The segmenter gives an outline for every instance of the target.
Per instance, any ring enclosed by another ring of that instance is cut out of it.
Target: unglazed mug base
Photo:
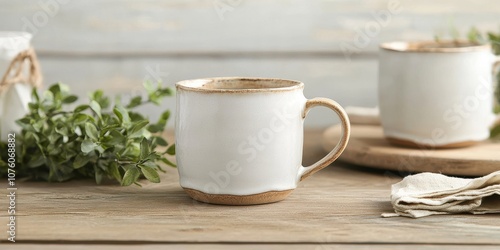
[[[478,144],[481,141],[471,141],[473,140],[458,142],[450,143],[442,145],[431,145],[423,144],[411,141],[412,140],[403,139],[392,137],[386,137],[386,138],[390,143],[394,145],[399,146],[423,149],[421,148],[438,149],[448,149],[461,148],[470,146]]]
[[[220,205],[254,205],[272,203],[277,202],[283,200],[290,195],[293,189],[280,191],[270,191],[256,194],[246,195],[215,194],[209,194],[198,190],[187,188],[183,188],[186,193],[193,199],[201,202]]]

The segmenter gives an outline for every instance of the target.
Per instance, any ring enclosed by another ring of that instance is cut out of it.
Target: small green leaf
[[[60,94],[61,90],[60,88],[60,84],[56,84],[52,85],[50,88],[49,86],[49,91],[55,96],[59,94]]]
[[[123,134],[122,134],[116,130],[111,130],[109,134],[103,141],[111,145],[124,144],[126,139]]]
[[[45,124],[43,120],[38,120],[40,121],[37,121],[33,123],[32,124],[33,129],[37,132],[41,132],[42,129],[44,125]]]
[[[152,93],[147,97],[149,97],[149,101],[157,105],[161,104],[160,103],[160,98],[157,93]]]
[[[30,125],[31,121],[31,119],[27,117],[24,117],[24,118],[17,120],[16,123],[21,126],[26,125],[24,126]]]
[[[90,138],[95,141],[98,141],[99,134],[95,125],[91,123],[86,123],[85,125],[85,129],[86,135]]]
[[[132,99],[128,105],[127,104],[127,108],[134,108],[138,106],[142,103],[142,97],[140,96],[139,96],[132,98]]]
[[[28,167],[33,168],[38,167],[45,163],[45,157],[41,154],[35,154],[30,160],[28,163]]]
[[[80,127],[81,126],[74,126],[73,129],[74,133],[78,136],[82,136],[82,131]]]
[[[167,110],[168,111],[163,112],[161,116],[160,115],[160,120],[165,122],[169,119],[171,112]]]
[[[90,161],[90,157],[84,155],[80,153],[75,158],[75,159],[73,163],[73,167],[74,169],[78,169],[84,166]]]
[[[498,125],[496,126],[491,129],[490,136],[490,138],[495,138],[499,136],[500,136],[500,125]]]
[[[153,138],[155,139],[155,140],[158,145],[163,146],[168,146],[168,142],[166,140],[159,136],[157,136]]]
[[[122,124],[126,126],[130,125],[131,120],[127,110],[122,106],[117,104],[113,110],[113,111],[115,114],[119,119]]]
[[[136,166],[132,166],[126,171],[123,177],[121,184],[123,186],[128,186],[136,182],[138,179],[140,175],[140,173],[137,167]]]
[[[81,146],[81,151],[85,154],[87,154],[96,149],[97,146],[98,145],[90,140],[83,140]]]
[[[146,178],[147,179],[151,182],[155,183],[159,183],[160,182],[160,178],[159,175],[156,170],[148,166],[140,165],[139,166],[141,169],[141,171]]]
[[[51,144],[48,146],[54,145],[62,136],[60,134],[56,133],[52,133],[47,136],[48,139]],[[54,148],[58,148],[60,147],[56,147]]]
[[[38,114],[39,118],[44,119],[46,118],[46,114],[45,113],[42,109],[38,109]]]
[[[113,177],[119,182],[123,181],[121,175],[119,171],[118,164],[115,162],[111,162],[109,166],[108,165],[108,170],[109,174]]]
[[[158,90],[158,91],[161,97],[170,96],[174,93],[173,92],[172,89],[168,88],[161,88],[159,89]]]
[[[148,157],[150,153],[149,143],[148,143],[147,139],[143,138],[141,142],[140,148],[141,152],[140,155],[140,159],[144,159]]]
[[[28,106],[31,110],[36,111],[39,107],[40,106],[36,103],[28,103]]]
[[[87,105],[81,105],[77,107],[76,107],[74,111],[75,113],[79,113],[89,108],[91,106]]]
[[[94,99],[90,104],[90,108],[95,112],[97,116],[101,118],[101,107],[98,102],[97,103]]]
[[[54,100],[54,94],[52,92],[48,91],[47,91],[43,93],[43,97],[42,98],[44,103],[52,103]]]
[[[110,103],[109,98],[104,96],[103,92],[102,90],[98,90],[94,92],[90,95],[91,100],[95,101],[99,104],[102,109],[108,108]]]
[[[79,113],[75,115],[73,119],[73,123],[76,124],[81,124],[87,121],[89,117],[88,115],[80,113]]]
[[[148,131],[152,132],[150,133],[155,133],[163,131],[165,127],[170,116],[170,111],[167,111],[163,112],[158,121],[156,124],[152,124],[148,127]]]
[[[90,96],[91,99],[93,100],[97,100],[101,99],[103,95],[103,91],[101,90],[97,90],[93,92]]]
[[[103,154],[105,150],[104,149],[101,145],[99,145],[95,148],[99,153]]]
[[[141,164],[142,165],[146,167],[152,168],[155,169],[159,167],[157,164],[150,160],[147,161]]]
[[[107,125],[102,128],[101,129],[101,134],[105,134],[109,132],[110,131],[114,130],[121,127],[120,124],[114,123],[118,121],[114,120],[115,121],[107,121],[105,122],[109,124],[110,125]],[[109,118],[111,119],[110,116]]]
[[[175,144],[173,144],[167,149],[166,153],[170,155],[175,155]]]
[[[68,96],[63,99],[63,103],[69,104],[75,102],[78,98],[78,97],[74,95],[69,95],[71,96]]]
[[[57,84],[59,87],[61,93],[65,95],[67,95],[69,92],[69,87],[65,84],[58,82]]]
[[[37,90],[37,88],[33,88],[32,92],[32,96],[35,101],[35,102],[39,102],[40,100]]]
[[[153,124],[149,125],[147,129],[152,133],[156,133],[162,131],[164,127],[158,124]]]
[[[96,184],[100,184],[102,182],[103,176],[103,171],[95,165],[93,166],[94,170]]]
[[[116,106],[113,110],[113,113],[116,115],[120,122],[121,124],[123,121],[123,115],[117,107]]]
[[[143,83],[144,88],[145,88],[148,93],[149,94],[153,93],[157,90],[156,89],[152,82],[151,81],[147,81]]]
[[[62,127],[60,128],[56,127],[55,129],[55,133],[56,132],[61,135],[63,136],[67,136],[69,135],[68,130],[66,127]]]
[[[160,159],[161,161],[170,166],[175,167],[176,167],[176,164],[175,164],[166,158],[164,157]]]
[[[129,112],[130,118],[132,122],[136,122],[141,120],[145,120],[146,118],[140,114],[135,112]]]
[[[149,122],[148,120],[142,120],[132,125],[131,130],[130,128],[129,133],[130,135],[134,134],[139,131],[146,126]]]

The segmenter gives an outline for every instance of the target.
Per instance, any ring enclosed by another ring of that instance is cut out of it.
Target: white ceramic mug
[[[0,89],[0,141],[6,141],[8,133],[13,132],[20,132],[20,127],[14,122],[18,119],[22,118],[28,111],[28,104],[31,100],[31,92],[33,88],[31,85],[25,84],[16,84]],[[0,32],[0,80],[5,75],[11,62],[20,52],[28,50],[30,47],[31,34],[24,32],[5,32]]]
[[[495,119],[493,112],[493,98],[492,65],[499,60],[492,53],[489,45],[481,45],[468,42],[453,41],[449,42],[394,42],[382,44],[379,56],[379,101],[381,121],[386,138],[393,143],[400,145],[439,148],[449,148],[467,146],[489,138],[489,129]]]
[[[193,199],[214,204],[245,205],[275,202],[286,198],[301,180],[332,163],[342,153],[348,142],[350,128],[348,117],[340,105],[330,99],[322,98],[306,99],[303,94],[303,83],[289,80],[257,78],[213,78],[182,81],[176,84],[177,92],[176,131],[176,157],[181,186]],[[303,142],[303,121],[308,111],[315,106],[325,106],[336,112],[342,121],[343,135],[337,146],[325,157],[310,167],[301,167]]]

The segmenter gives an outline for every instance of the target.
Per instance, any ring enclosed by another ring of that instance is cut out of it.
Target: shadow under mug
[[[350,132],[350,127],[348,117],[340,105],[330,99],[322,98],[306,99],[303,94],[304,84],[297,81],[261,78],[213,78],[182,81],[176,84],[177,92],[176,129],[176,157],[181,185],[190,197],[199,201],[216,204],[237,205],[263,204],[283,200],[296,188],[299,182],[330,164],[338,158],[347,145]],[[303,142],[303,121],[309,110],[316,106],[324,106],[330,108],[340,117],[343,131],[340,141],[330,153],[313,165],[306,167],[301,166]]]
[[[494,93],[492,79],[492,73],[500,58],[493,55],[488,44],[477,44],[465,41],[435,42],[393,42],[381,44],[381,50],[379,54],[379,102],[381,121],[385,136],[393,144],[405,146],[425,148],[454,148],[472,145],[489,137],[489,129],[495,120],[495,116],[493,112],[493,99]]]

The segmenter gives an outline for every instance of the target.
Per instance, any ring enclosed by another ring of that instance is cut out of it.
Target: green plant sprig
[[[133,184],[139,185],[138,181],[141,176],[154,183],[160,182],[159,171],[166,172],[160,165],[162,162],[170,166],[176,167],[167,157],[175,154],[175,145],[167,142],[161,135],[165,128],[170,115],[168,110],[164,112],[156,123],[152,123],[139,113],[133,111],[134,108],[150,103],[158,105],[164,97],[173,95],[173,91],[169,88],[165,88],[146,82],[144,86],[148,94],[145,100],[140,96],[133,97],[127,105],[123,106],[119,97],[110,111],[110,99],[103,95],[103,91],[98,90],[90,94],[90,99],[88,104],[79,105],[72,109],[64,108],[77,102],[77,96],[70,94],[69,88],[65,85],[60,83],[54,84],[40,97],[35,89],[33,93],[33,102],[29,104],[29,114],[15,122],[22,127],[21,134],[16,136],[16,170],[17,176],[38,180],[55,181],[60,182],[80,178],[94,178],[98,185],[104,179],[114,179],[125,186]],[[1,156],[0,163],[0,173],[5,176],[7,172],[6,156],[7,148],[6,143],[0,143]],[[160,146],[166,148],[161,152],[156,151]]]

